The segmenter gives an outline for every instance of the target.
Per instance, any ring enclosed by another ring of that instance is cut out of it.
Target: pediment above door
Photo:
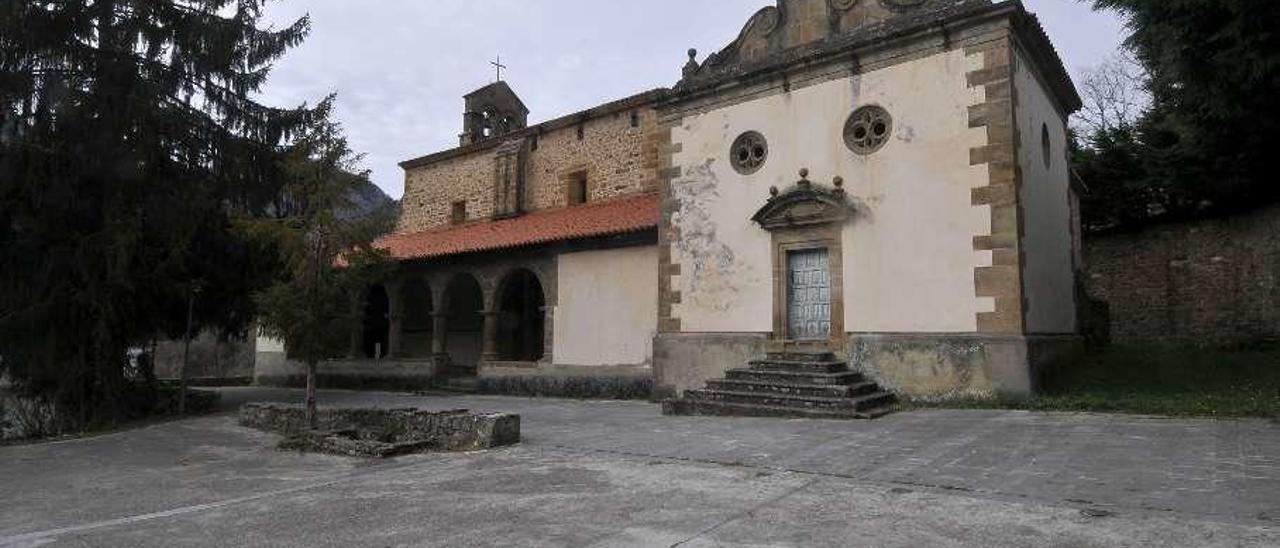
[[[781,193],[775,188],[771,189],[771,195],[766,204],[753,215],[752,220],[767,230],[810,226],[845,222],[853,216],[855,208],[846,196],[841,178],[836,177],[830,189],[816,185],[807,179],[808,170],[802,170],[800,179],[794,186]]]

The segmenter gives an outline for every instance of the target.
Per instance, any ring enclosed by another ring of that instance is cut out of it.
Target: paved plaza
[[[376,461],[273,451],[278,436],[238,427],[231,412],[77,440],[0,448],[0,546],[901,546],[1280,546],[1280,424],[1261,420],[1196,420],[1084,414],[933,410],[900,413],[870,422],[660,416],[659,406],[638,402],[589,402],[433,394],[422,396],[331,391],[320,394],[324,404],[515,412],[522,416],[524,442],[514,447],[468,454],[428,454]],[[245,401],[297,401],[296,390],[224,389],[224,407],[229,411]]]

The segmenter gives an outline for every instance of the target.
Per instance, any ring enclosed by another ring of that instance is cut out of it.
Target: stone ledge
[[[473,451],[515,444],[520,440],[520,415],[500,413],[473,414],[466,410],[431,412],[412,408],[392,409],[318,409],[316,431],[306,428],[304,407],[300,405],[250,403],[240,407],[239,424],[246,427],[283,434],[290,437],[280,445],[280,449],[295,449],[364,457],[385,457],[424,451]]]

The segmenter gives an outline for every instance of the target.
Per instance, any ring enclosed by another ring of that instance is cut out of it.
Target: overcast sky
[[[456,146],[462,120],[463,95],[494,80],[492,61],[501,54],[507,80],[530,109],[531,125],[653,88],[671,86],[677,81],[689,47],[698,48],[700,60],[733,40],[752,13],[774,2],[767,0],[280,0],[269,6],[269,19],[281,25],[309,12],[314,27],[309,39],[278,62],[265,90],[264,102],[282,107],[314,101],[334,91],[338,94],[338,115],[355,150],[368,154],[364,165],[372,171],[372,180],[395,199],[404,191],[400,161]],[[1087,3],[1074,0],[1023,0],[1028,9],[1038,14],[1072,74],[1097,64],[1116,50],[1123,37],[1123,25],[1113,14],[1091,12]]]

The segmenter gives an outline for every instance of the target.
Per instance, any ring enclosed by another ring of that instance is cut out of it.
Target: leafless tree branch
[[[1072,125],[1077,131],[1085,135],[1133,125],[1151,105],[1151,97],[1147,87],[1150,77],[1146,69],[1128,51],[1121,51],[1109,57],[1102,63],[1085,71],[1079,85],[1084,104],[1084,108],[1073,117]]]

